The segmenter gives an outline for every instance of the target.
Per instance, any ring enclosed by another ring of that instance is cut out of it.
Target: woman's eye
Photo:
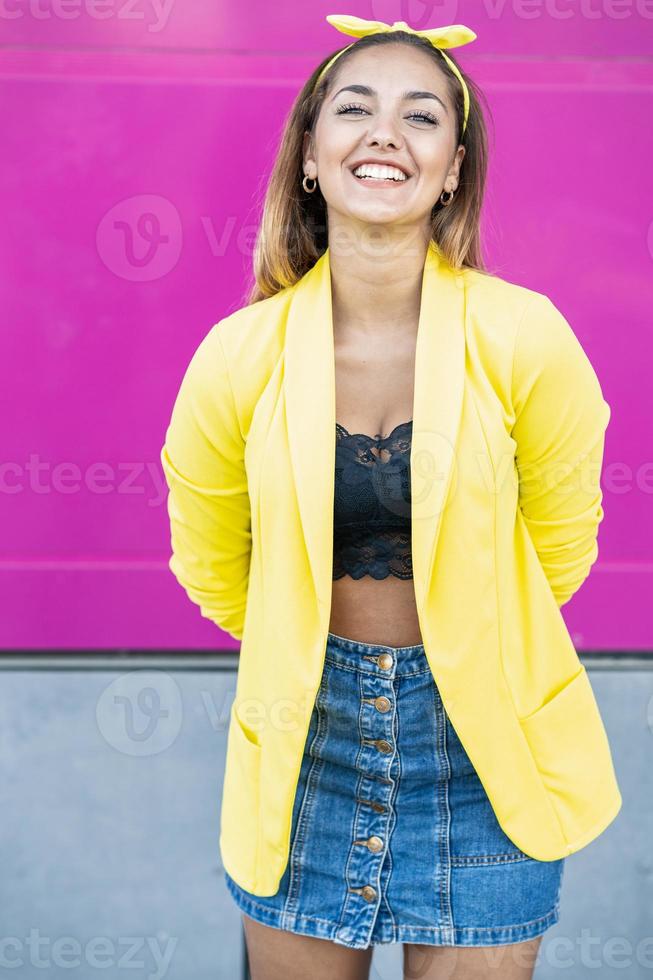
[[[411,113],[410,115],[417,118],[420,118],[437,126],[439,122],[437,118],[431,114],[423,111],[417,111],[419,112]]]
[[[355,111],[355,112],[362,111],[366,111],[362,107],[356,106],[340,106],[336,111],[337,114],[341,114],[350,112]]]
[[[421,119],[434,125],[438,125],[439,121],[436,117],[429,113],[424,111],[417,111],[409,114],[409,117]],[[366,113],[367,111],[366,107],[358,105],[344,105],[337,108],[336,114],[345,114],[361,112]]]

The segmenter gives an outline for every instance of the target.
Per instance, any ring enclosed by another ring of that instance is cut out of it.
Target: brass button
[[[386,807],[382,804],[375,801],[372,801],[360,798],[355,798],[357,803],[359,803],[371,806],[374,811],[378,813],[382,813],[386,812]]]
[[[366,901],[370,902],[375,900],[377,896],[376,890],[370,885],[367,885],[362,888],[362,894]]]
[[[376,836],[370,836],[367,841],[367,847],[371,852],[376,853],[383,849],[383,841],[380,837]]]
[[[391,669],[393,662],[393,657],[389,654],[385,653],[378,656],[378,664],[381,669],[386,670]]]
[[[374,699],[375,709],[382,713],[385,713],[391,709],[391,702],[386,696],[380,696]]]
[[[393,749],[392,745],[387,741],[382,739],[380,740],[376,740],[376,745],[379,751],[385,754],[392,753]]]

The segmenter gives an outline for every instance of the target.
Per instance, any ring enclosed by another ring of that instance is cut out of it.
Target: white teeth
[[[394,179],[399,182],[407,180],[406,175],[400,170],[394,167],[382,165],[368,164],[363,164],[353,171],[354,175],[358,177],[377,179]]]

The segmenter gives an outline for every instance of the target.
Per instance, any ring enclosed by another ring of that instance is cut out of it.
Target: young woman
[[[444,51],[476,37],[462,25],[426,31],[331,15],[330,23],[359,39],[319,66],[304,85],[290,113],[267,193],[255,264],[255,284],[244,306],[214,325],[190,360],[160,455],[170,489],[171,569],[203,614],[242,642],[236,692],[231,711],[219,841],[229,890],[243,914],[253,980],[366,978],[374,944],[402,941],[406,976],[530,978],[542,934],[557,921],[564,860],[603,832],[622,805],[607,738],[588,678],[559,611],[581,585],[597,556],[597,528],[603,516],[599,479],[609,408],[589,361],[565,318],[545,295],[484,271],[479,244],[479,222],[486,171],[486,138],[478,90]]]

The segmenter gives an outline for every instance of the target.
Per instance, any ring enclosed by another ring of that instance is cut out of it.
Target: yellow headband
[[[423,37],[439,50],[451,70],[458,78],[463,91],[464,113],[462,132],[464,134],[466,128],[469,110],[469,94],[467,86],[458,68],[442,49],[462,46],[476,39],[477,35],[471,30],[463,25],[454,25],[424,30],[415,30],[403,21],[397,21],[390,25],[380,21],[365,20],[352,15],[327,15],[326,20],[339,31],[358,38],[373,34],[397,31],[404,31]],[[351,48],[356,41],[340,51],[324,66],[315,83],[316,88],[326,72],[340,55]]]

